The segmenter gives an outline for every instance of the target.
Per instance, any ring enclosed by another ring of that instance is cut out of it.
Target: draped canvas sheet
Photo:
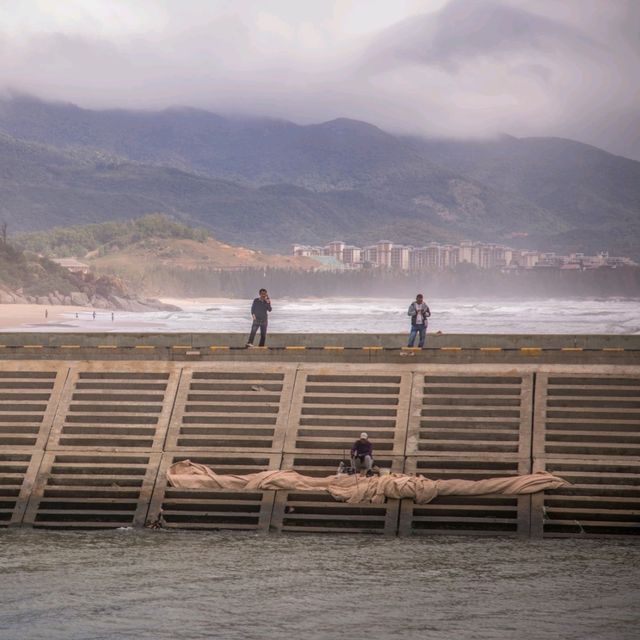
[[[302,492],[307,491],[326,491],[337,501],[351,503],[383,503],[386,498],[410,498],[420,504],[428,503],[439,495],[480,495],[493,494],[514,495],[529,494],[570,485],[567,481],[546,472],[517,476],[492,478],[475,481],[454,479],[450,480],[433,480],[426,477],[391,473],[386,475],[367,478],[354,475],[338,475],[316,478],[302,475],[292,470],[273,470],[244,475],[221,475],[204,465],[185,460],[174,464],[166,471],[170,485],[179,489],[208,489],[230,491],[254,491],[281,490]]]

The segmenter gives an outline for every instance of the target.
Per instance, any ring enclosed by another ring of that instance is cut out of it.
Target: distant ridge
[[[478,239],[525,245],[532,248],[592,252],[603,249],[640,258],[640,163],[568,139],[504,137],[483,142],[428,141],[395,136],[367,123],[343,118],[305,127],[281,120],[227,118],[201,110],[182,108],[153,112],[117,110],[95,111],[18,96],[0,102],[0,159],[1,214],[14,228],[29,229],[133,217],[162,210],[188,221],[209,226],[221,240],[262,248],[285,250],[291,242],[325,242],[336,236],[360,244],[388,236],[397,241],[420,245],[432,240]]]

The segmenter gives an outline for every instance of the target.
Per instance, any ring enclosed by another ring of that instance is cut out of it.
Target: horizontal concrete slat
[[[272,526],[276,531],[287,532],[363,533],[393,536],[397,531],[399,500],[389,500],[383,504],[351,504],[336,502],[327,492],[297,492],[277,491],[273,513]],[[284,455],[282,461],[282,469],[292,469],[304,475],[321,477],[335,474],[337,469],[336,457],[331,455],[298,453]],[[381,456],[376,459],[376,463],[395,472],[401,472],[403,464],[403,456]]]
[[[569,373],[541,373],[537,375],[534,426],[533,457],[561,457],[592,458],[603,457],[640,459],[640,372],[623,376],[618,373],[609,371],[599,374],[595,372],[577,375]]]
[[[489,535],[528,536],[530,524],[530,496],[515,496],[490,495],[486,496],[438,496],[429,504],[419,505],[408,499],[402,500],[399,535],[432,535],[444,533],[462,535]],[[413,456],[406,459],[405,473],[422,475],[432,479],[456,479],[479,480],[492,477],[512,476],[531,472],[529,460],[510,460],[495,455],[459,458],[426,456]]]
[[[27,506],[44,453],[31,447],[15,447],[0,450],[0,504],[4,505],[0,512],[0,527],[18,525],[22,523]]]
[[[186,459],[209,466],[218,474],[247,474],[280,467],[281,454],[254,452],[241,452],[232,456],[218,452],[206,452],[196,449],[176,452],[167,452],[163,454],[148,514],[148,522],[170,528],[205,529],[245,529],[265,532],[269,530],[274,496],[274,492],[231,492],[227,491],[174,489],[167,485],[167,471],[173,463]]]
[[[396,455],[403,455],[409,403],[409,390],[411,386],[411,373],[394,367],[387,368],[383,371],[369,370],[365,367],[336,367],[304,367],[298,370],[284,449],[286,453],[312,452],[342,456],[345,450],[349,450],[362,431],[366,431],[374,444],[374,450]]]
[[[0,360],[0,416],[0,451],[21,446],[30,446],[37,450],[42,450],[47,442],[69,367],[67,363],[55,361],[6,362]],[[39,396],[37,404],[26,400],[27,396],[32,398],[35,392]],[[26,398],[21,401],[18,397]]]
[[[622,460],[618,458],[599,458],[587,459],[545,457],[534,460],[533,471],[547,471],[565,478],[572,485],[550,492],[539,493],[532,496],[532,519],[531,532],[533,537],[567,537],[640,536],[640,460]]]
[[[169,363],[111,363],[106,366],[100,362],[72,363],[59,404],[47,446],[48,450],[62,451],[71,449],[82,450],[93,449],[101,451],[116,450],[139,450],[162,451],[168,427],[181,369]],[[121,387],[115,395],[113,385]]]
[[[296,365],[230,365],[226,363],[204,363],[184,366],[176,398],[172,421],[167,436],[165,451],[178,451],[186,449],[199,449],[203,451],[232,451],[236,449],[280,453],[282,449],[296,370]],[[203,403],[202,398],[212,385],[216,388],[231,386],[231,391],[222,401]]]
[[[527,370],[518,371],[472,372],[463,368],[453,369],[435,369],[431,371],[416,371],[414,375],[406,450],[407,455],[454,455],[470,456],[498,454],[510,455],[513,459],[524,459],[530,456],[532,417],[533,374]]]
[[[160,453],[135,454],[127,453],[101,453],[94,451],[75,452],[72,457],[62,452],[50,451],[44,455],[24,518],[24,523],[36,527],[63,528],[140,526],[144,524],[160,460]],[[104,489],[107,485],[114,494],[108,500],[104,500]],[[68,479],[77,481],[81,478],[80,484],[68,483]],[[63,485],[67,491],[59,490]]]

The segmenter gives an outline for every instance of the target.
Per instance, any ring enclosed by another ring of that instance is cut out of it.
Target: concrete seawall
[[[158,334],[144,333],[38,333],[0,333],[0,359],[54,359],[196,361],[239,361],[303,362],[405,364],[410,357],[412,362],[457,364],[472,363],[495,363],[624,364],[640,364],[640,335],[528,335],[468,334],[429,335],[426,349],[406,349],[406,334],[272,334],[266,348],[245,349],[245,334],[213,333]]]
[[[460,534],[542,536],[638,536],[640,526],[640,336],[447,336],[448,343],[418,352],[399,349],[405,336],[340,335],[322,336],[272,336],[272,349],[243,350],[239,335],[28,334],[0,334],[0,456],[0,525],[95,528],[157,524],[167,527],[272,531],[361,532],[391,535]],[[330,475],[361,430],[367,430],[375,444],[377,463],[394,471],[423,474],[435,478],[480,478],[549,470],[573,482],[571,488],[528,497],[483,496],[441,497],[427,505],[391,500],[383,505],[345,505],[319,493],[183,491],[166,487],[165,469],[176,460],[188,458],[227,473],[248,473],[265,469],[292,468],[309,475]]]

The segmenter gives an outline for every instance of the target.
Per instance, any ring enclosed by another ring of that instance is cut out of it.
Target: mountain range
[[[599,250],[640,258],[640,163],[595,148],[569,139],[503,137],[483,141],[428,140],[395,136],[367,123],[344,119],[306,126],[272,119],[239,119],[188,108],[150,112],[118,110],[94,111],[67,104],[46,102],[20,95],[0,100],[0,217],[9,223],[10,232],[141,216],[153,212],[164,212],[187,223],[208,226],[219,240],[265,249],[287,250],[291,242],[324,243],[337,237],[361,245],[385,238],[418,246],[433,241],[485,240],[546,250],[593,252]]]

